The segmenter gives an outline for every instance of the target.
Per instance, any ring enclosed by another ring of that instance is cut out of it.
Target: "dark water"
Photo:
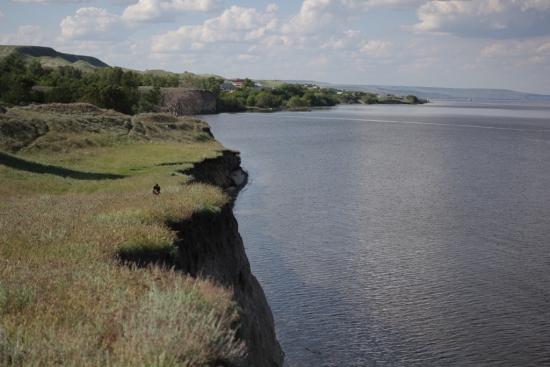
[[[251,182],[239,197],[234,209],[253,271],[264,288],[275,317],[278,337],[286,353],[286,366],[550,366],[550,106],[436,103],[424,106],[345,106],[306,113],[228,114],[206,117],[216,138],[226,146],[241,151],[243,167],[249,171]]]

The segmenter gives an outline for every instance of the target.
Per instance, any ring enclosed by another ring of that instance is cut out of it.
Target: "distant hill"
[[[299,83],[316,84],[320,86],[346,90],[351,90],[381,94],[406,95],[411,94],[421,98],[425,98],[433,100],[481,100],[520,101],[550,101],[550,95],[546,95],[526,93],[503,89],[461,88],[448,88],[405,86],[356,85],[332,84],[307,80],[284,80],[288,83]]]
[[[299,84],[316,84],[320,86],[346,90],[351,90],[381,94],[406,95],[412,94],[418,97],[434,100],[483,100],[506,101],[550,101],[550,95],[526,93],[503,89],[461,88],[448,88],[404,86],[359,85],[333,84],[308,80],[257,80],[262,84],[268,86],[276,86],[284,83]],[[0,59],[12,53],[16,53],[25,59],[29,60],[38,59],[44,67],[54,67],[69,65],[84,71],[92,71],[98,67],[110,67],[106,63],[94,57],[61,53],[49,47],[31,46],[0,45]],[[202,77],[214,76],[219,77],[218,75],[209,74],[177,73],[161,70],[148,70],[144,71],[132,70],[139,73],[144,73],[162,76],[177,75],[181,77],[187,74]]]
[[[84,71],[90,71],[98,67],[108,67],[109,65],[94,57],[69,54],[58,52],[49,47],[31,46],[0,45],[0,59],[12,53],[16,53],[25,59],[29,60],[38,59],[44,67],[56,67],[69,65]]]

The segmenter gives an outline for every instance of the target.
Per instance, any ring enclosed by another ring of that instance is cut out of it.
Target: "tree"
[[[246,100],[246,105],[249,106],[255,106],[256,104],[256,99],[255,95],[249,95],[247,99]]]
[[[138,112],[142,113],[147,112],[156,112],[160,111],[162,102],[162,92],[158,86],[150,90],[140,99],[139,103]]]
[[[242,85],[242,88],[252,88],[254,86],[254,82],[250,79],[249,78],[245,78],[241,85]]]
[[[45,96],[45,101],[48,103],[73,103],[78,101],[79,95],[79,89],[77,85],[67,83],[56,87],[48,91]]]
[[[5,74],[10,78],[2,78],[2,100],[6,103],[12,105],[25,104],[25,105],[32,101],[31,90],[35,83],[34,79],[26,75],[22,74],[14,74],[16,75]]]
[[[129,72],[124,72],[121,78],[121,85],[123,88],[132,89],[136,89],[139,87],[140,81],[139,76],[138,74],[131,71],[127,71]]]
[[[294,96],[289,99],[286,104],[287,107],[307,107],[310,105],[310,101],[304,98],[301,98],[297,96]]]
[[[257,107],[268,108],[278,107],[280,106],[282,102],[281,98],[278,97],[270,93],[266,92],[261,92],[256,98],[256,105]]]
[[[134,103],[131,93],[118,86],[113,85],[109,85],[101,87],[95,84],[91,84],[86,87],[82,101],[90,103],[100,108],[113,109],[116,111],[126,114],[132,114]]]
[[[361,98],[361,102],[365,104],[376,104],[378,101],[376,94],[368,93]]]
[[[418,101],[419,101],[417,97],[413,95],[409,95],[405,98],[411,103],[418,103]]]
[[[27,73],[32,77],[37,79],[41,77],[41,76],[45,74],[45,72],[42,68],[41,62],[35,59],[30,62],[27,66]]]
[[[213,93],[217,98],[220,93],[220,86],[223,82],[223,79],[212,76],[206,78],[187,73],[182,78],[182,86],[189,89],[196,89],[200,90],[209,91]]]
[[[13,74],[24,74],[27,69],[25,65],[24,61],[22,57],[15,53],[11,53],[0,61],[0,74],[12,73]]]
[[[69,65],[65,65],[67,66],[60,66],[56,69],[62,79],[74,80],[75,79],[81,79],[83,75],[83,73],[81,70]]]

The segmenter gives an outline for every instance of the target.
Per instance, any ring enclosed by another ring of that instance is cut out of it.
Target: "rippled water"
[[[550,366],[550,106],[438,103],[424,106],[341,106],[304,113],[226,114],[206,117],[216,138],[226,146],[241,151],[243,167],[250,172],[250,183],[239,197],[234,209],[253,271],[264,288],[275,318],[278,337],[286,353],[286,366]]]

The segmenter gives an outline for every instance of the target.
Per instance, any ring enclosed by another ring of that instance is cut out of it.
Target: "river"
[[[249,185],[239,194],[234,210],[253,271],[264,289],[275,318],[277,336],[286,354],[286,366],[550,366],[550,105],[437,102],[419,106],[393,105],[350,105],[300,112],[222,114],[205,116],[216,138],[226,147],[241,151],[242,165],[249,173]]]

